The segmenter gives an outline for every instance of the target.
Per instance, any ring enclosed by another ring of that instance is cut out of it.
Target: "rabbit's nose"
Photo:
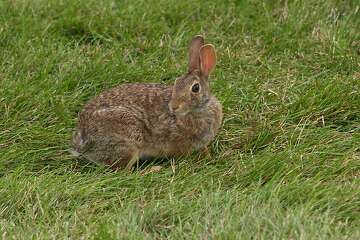
[[[171,107],[173,111],[177,111],[179,109],[179,105],[176,105]]]
[[[182,104],[177,104],[173,102],[172,101],[169,105],[169,107],[172,112],[175,112],[180,109],[181,105]]]

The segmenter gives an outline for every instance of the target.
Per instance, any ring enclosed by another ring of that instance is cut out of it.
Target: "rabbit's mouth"
[[[185,109],[177,109],[174,111],[172,111],[173,114],[177,116],[183,116],[187,115],[190,111]]]
[[[186,110],[185,111],[179,110],[180,111],[176,111],[175,114],[175,115],[183,117],[183,116],[187,115],[190,111]]]
[[[172,114],[179,116],[184,116],[186,115],[191,111],[187,108],[182,104],[181,104],[174,106],[173,104],[169,103],[169,109]]]

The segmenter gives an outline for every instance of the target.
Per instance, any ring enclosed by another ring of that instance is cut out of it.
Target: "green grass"
[[[335,0],[275,1],[200,1],[196,2],[176,1],[94,1],[1,0],[0,8],[0,239],[275,239],[360,239],[360,2]],[[90,163],[72,158],[68,152],[71,133],[75,125],[77,114],[88,100],[105,89],[127,82],[162,82],[171,84],[186,68],[187,47],[191,37],[200,32],[217,48],[219,63],[212,77],[212,89],[223,105],[225,116],[221,132],[211,146],[211,157],[201,157],[197,154],[179,159],[148,163],[131,174],[123,171],[115,173]],[[140,171],[159,163],[163,168],[160,172],[142,176]]]

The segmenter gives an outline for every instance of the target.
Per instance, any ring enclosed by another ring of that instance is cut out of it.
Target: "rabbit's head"
[[[173,89],[169,107],[172,112],[178,115],[184,115],[190,112],[195,112],[201,110],[204,105],[208,102],[211,96],[209,84],[209,75],[216,65],[216,55],[214,46],[210,44],[204,45],[204,39],[200,36],[195,36],[192,40],[190,46],[189,53],[188,72],[182,76],[176,79]]]

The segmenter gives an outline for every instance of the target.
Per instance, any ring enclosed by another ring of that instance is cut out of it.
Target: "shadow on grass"
[[[81,156],[77,157],[73,156],[71,156],[72,162],[69,166],[73,172],[87,173],[97,171],[104,171],[115,172],[126,171],[128,170],[113,170],[107,166],[97,163],[95,163]],[[168,158],[148,158],[144,159],[140,159],[134,166],[132,171],[128,171],[132,173],[141,172],[154,166],[169,167],[171,164],[171,160]]]

